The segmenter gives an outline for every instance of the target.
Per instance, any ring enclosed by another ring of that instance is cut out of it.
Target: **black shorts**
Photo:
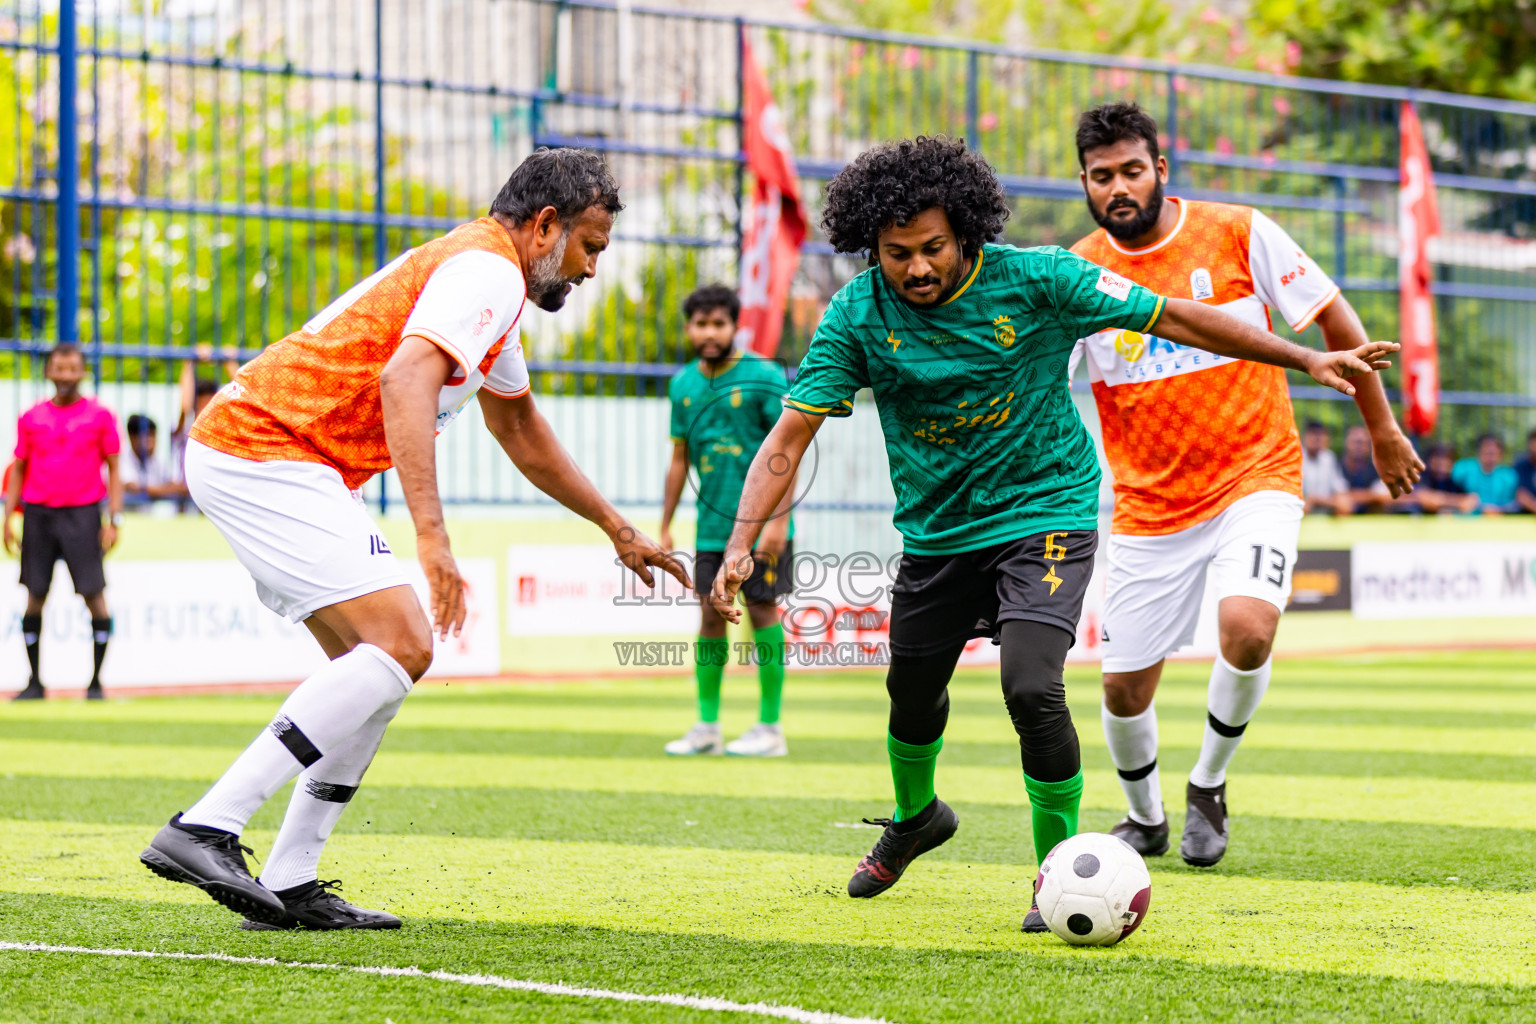
[[[26,503],[24,507],[23,532],[20,546],[21,582],[32,596],[40,599],[46,597],[50,589],[55,563],[61,559],[66,562],[77,594],[88,596],[103,592],[105,585],[102,550],[100,545],[101,511],[98,504],[67,507],[52,507]]]
[[[1052,531],[977,550],[948,555],[903,555],[892,592],[890,643],[892,653],[907,656],[923,656],[946,650],[978,637],[998,638],[1002,621],[1027,620],[1059,626],[1074,637],[1092,571],[1098,531]]]
[[[739,592],[749,604],[775,604],[778,597],[790,593],[793,585],[793,543],[789,542],[782,553],[776,557],[754,553],[754,571]],[[697,551],[695,569],[696,594],[706,601],[713,582],[723,562],[724,551]]]

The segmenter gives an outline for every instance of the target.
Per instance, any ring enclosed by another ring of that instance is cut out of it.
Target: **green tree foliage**
[[[1536,0],[1255,0],[1252,13],[1255,32],[1281,36],[1298,44],[1300,74],[1536,101]]]

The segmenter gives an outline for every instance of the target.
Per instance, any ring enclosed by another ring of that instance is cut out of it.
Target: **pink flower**
[[[1262,161],[1266,164],[1274,164],[1276,161],[1276,157],[1272,150],[1265,149],[1260,155]]]
[[[1283,117],[1289,115],[1291,111],[1291,105],[1288,99],[1284,96],[1276,95],[1272,101],[1272,105],[1275,111]]]
[[[921,63],[921,53],[917,47],[909,45],[903,52],[901,61],[903,68],[910,70],[915,68]]]
[[[1130,75],[1123,69],[1117,69],[1112,70],[1110,77],[1110,84],[1113,89],[1120,90],[1126,88],[1130,81]]]
[[[1201,10],[1200,18],[1204,23],[1213,25],[1221,23],[1223,19],[1221,14],[1214,7],[1208,6]]]
[[[1302,53],[1300,45],[1296,41],[1292,40],[1286,43],[1285,52],[1285,62],[1288,67],[1292,69],[1299,67],[1301,63]]]
[[[997,115],[991,112],[983,112],[978,119],[978,127],[984,131],[990,131],[995,129],[999,123],[999,119]]]
[[[1215,142],[1215,149],[1218,154],[1230,155],[1235,151],[1232,141],[1227,136],[1219,136]]]

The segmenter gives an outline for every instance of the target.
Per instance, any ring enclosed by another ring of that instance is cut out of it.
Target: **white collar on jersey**
[[[1162,239],[1150,246],[1139,249],[1126,249],[1117,244],[1113,236],[1106,231],[1106,237],[1113,249],[1122,255],[1137,256],[1149,254],[1158,250],[1170,243],[1179,233],[1185,223],[1188,210],[1188,204],[1177,197],[1167,197],[1164,201],[1177,204],[1179,211],[1179,217],[1172,231]]]

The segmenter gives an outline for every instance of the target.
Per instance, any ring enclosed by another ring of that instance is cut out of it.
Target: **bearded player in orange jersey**
[[[477,394],[484,422],[519,471],[549,496],[603,528],[624,564],[652,586],[654,565],[692,586],[674,559],[632,527],[581,472],[534,406],[518,332],[526,301],[557,311],[572,287],[593,276],[620,204],[617,185],[596,153],[572,149],[537,151],[515,170],[494,201],[488,215],[399,256],[244,367],[195,421],[184,464],[190,493],[255,579],[259,599],[273,611],[306,625],[331,661],[292,691],[275,718],[203,797],[159,832],[140,858],[157,875],[195,885],[245,918],[243,928],[399,928],[398,917],[349,904],[318,878],[320,852],[406,696],[432,662],[433,636],[458,635],[465,621],[464,583],[451,553],[437,487],[434,438]],[[393,465],[416,530],[417,557],[429,584],[432,624],[362,502],[359,487]],[[238,838],[250,816],[285,783],[298,777],[293,796],[259,882],[248,874]]]
[[[1114,481],[1115,507],[1108,552],[1103,641],[1103,728],[1129,804],[1129,815],[1111,831],[1148,856],[1169,848],[1169,828],[1160,796],[1154,697],[1166,656],[1192,641],[1208,575],[1217,598],[1220,652],[1211,670],[1204,742],[1186,788],[1187,807],[1180,853],[1190,865],[1214,866],[1228,848],[1225,770],[1269,683],[1273,639],[1290,591],[1301,517],[1301,453],[1284,370],[1178,345],[1154,336],[1107,329],[1082,340],[1074,357],[1085,356]],[[1074,252],[1161,294],[1204,302],[1266,330],[1274,311],[1298,333],[1316,321],[1330,350],[1353,349],[1369,340],[1355,311],[1324,272],[1269,217],[1249,207],[1163,197],[1169,166],[1159,151],[1156,122],[1133,103],[1115,103],[1092,109],[1080,117],[1076,139],[1088,207],[1101,228],[1074,245]],[[1377,373],[1356,378],[1354,397],[1372,437],[1376,470],[1395,498],[1410,491],[1424,468],[1394,419]]]

